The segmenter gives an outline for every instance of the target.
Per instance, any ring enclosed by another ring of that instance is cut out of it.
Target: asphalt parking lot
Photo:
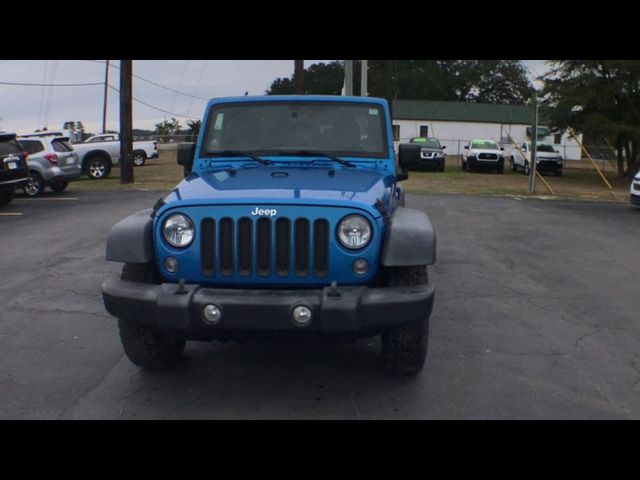
[[[419,377],[398,378],[382,375],[375,364],[379,342],[371,338],[352,345],[279,342],[187,344],[185,363],[171,372],[149,373],[136,368],[123,354],[115,320],[104,311],[99,288],[105,277],[120,271],[120,265],[104,262],[104,244],[109,227],[124,216],[153,205],[162,192],[124,191],[80,191],[61,195],[49,194],[34,200],[19,197],[0,211],[0,245],[2,273],[0,280],[0,419],[232,418],[237,419],[389,419],[640,418],[640,288],[640,209],[617,203],[585,203],[452,195],[408,195],[406,205],[428,212],[438,232],[438,262],[431,276],[437,284],[427,365]]]

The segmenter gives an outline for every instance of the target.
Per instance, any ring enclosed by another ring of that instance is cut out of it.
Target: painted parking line
[[[44,197],[46,198],[17,198],[14,200],[35,201],[77,201],[78,199],[79,198],[71,197],[59,197],[61,198],[53,197],[48,198]]]
[[[23,215],[23,213],[15,212],[0,212],[0,216],[19,216]]]

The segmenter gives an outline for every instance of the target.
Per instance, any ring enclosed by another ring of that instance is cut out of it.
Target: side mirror
[[[464,146],[465,151],[466,150],[469,150],[469,146],[467,145],[468,146]]]
[[[560,153],[559,150],[555,150],[555,153]]]
[[[418,167],[420,164],[420,156],[421,146],[418,144],[399,144],[399,163],[401,167],[405,172],[409,170],[413,167]]]
[[[500,150],[503,151],[506,149],[504,147],[500,147]]]
[[[178,144],[177,149],[177,163],[183,167],[184,171],[184,175],[186,176],[191,172],[193,164],[195,153],[196,144],[192,142],[182,143]]]
[[[443,150],[446,149],[446,146],[441,146],[441,147]]]

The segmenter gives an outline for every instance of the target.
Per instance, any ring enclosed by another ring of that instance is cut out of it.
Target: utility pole
[[[120,149],[121,181],[122,184],[134,183],[132,140],[132,60],[120,60],[120,67]]]
[[[294,93],[300,95],[304,94],[305,89],[304,86],[304,60],[295,60],[294,63],[295,67],[294,72]]]
[[[106,60],[105,71],[104,91],[103,110],[102,133],[105,134],[106,132],[107,104],[108,96],[108,84],[109,68],[109,64],[110,60]]]
[[[363,98],[368,96],[368,60],[361,60],[361,90],[360,94]]]
[[[345,73],[344,82],[344,96],[353,96],[353,60],[345,60],[345,64],[344,69]]]
[[[535,184],[537,165],[536,157],[537,143],[538,119],[538,112],[537,93],[534,91],[532,95],[533,118],[532,129],[532,136],[530,156],[530,192],[532,195],[535,191]]]

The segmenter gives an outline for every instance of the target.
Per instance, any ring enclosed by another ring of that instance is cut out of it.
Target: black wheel
[[[472,162],[467,162],[467,170],[468,172],[472,172],[473,171],[473,167],[471,163]]]
[[[15,190],[12,188],[9,190],[4,190],[0,192],[0,206],[8,205],[13,199],[14,197]]]
[[[132,363],[149,370],[162,370],[170,367],[181,359],[186,341],[169,332],[151,328],[138,324],[134,321],[126,319],[118,319],[118,324],[121,340],[125,353]]]
[[[415,374],[421,371],[425,363],[428,343],[429,317],[427,316],[418,324],[405,326],[397,329],[387,331],[382,334],[381,350],[380,357],[382,367],[386,372],[397,375]],[[406,286],[426,284],[428,281],[427,270],[425,266],[407,267],[391,269],[389,277],[389,286]]]
[[[146,155],[144,151],[134,151],[133,156],[133,162],[134,166],[139,167],[144,165],[146,160]]]
[[[54,183],[49,187],[55,192],[59,192],[57,193],[63,192],[67,188],[69,183],[65,181],[62,181]]]
[[[555,170],[554,173],[555,176],[561,176],[562,174],[562,170]]]
[[[446,171],[445,170],[445,163],[444,161],[440,164],[439,169],[439,171],[442,172]]]
[[[511,156],[510,159],[510,169],[515,172],[517,170],[516,167],[513,156]]]
[[[118,324],[122,345],[127,356],[133,363],[143,368],[151,370],[159,370],[168,368],[181,359],[186,342],[171,332],[145,326],[136,323],[134,319],[120,318]],[[121,279],[134,282],[158,284],[161,280],[154,263],[143,264],[126,263],[122,269]]]
[[[93,156],[87,160],[86,168],[89,179],[100,179],[104,178],[108,176],[110,172],[110,166],[108,161],[105,157],[101,156]]]
[[[504,172],[504,163],[505,162],[501,161],[498,166],[497,173],[499,174],[503,174]]]
[[[41,195],[45,188],[43,179],[39,173],[33,171],[29,172],[30,181],[22,188],[25,194],[30,197],[35,197]]]
[[[467,164],[463,159],[462,164],[462,170],[465,171],[467,170]]]
[[[531,168],[529,162],[525,162],[525,166],[523,170],[524,175],[529,176],[531,172]]]

